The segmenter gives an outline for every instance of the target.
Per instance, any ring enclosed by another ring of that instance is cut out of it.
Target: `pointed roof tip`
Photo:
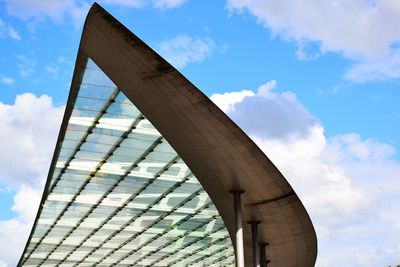
[[[101,5],[96,2],[94,2],[89,10],[88,15],[89,15],[94,12],[98,10],[100,11],[104,11],[105,10]]]
[[[86,26],[86,23],[90,17],[95,15],[96,14],[109,14],[101,5],[96,2],[94,2],[90,8],[86,16],[85,23]]]

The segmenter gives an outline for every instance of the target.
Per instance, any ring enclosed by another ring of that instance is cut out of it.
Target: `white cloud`
[[[352,66],[347,70],[344,77],[348,80],[358,82],[377,81],[381,81],[389,79],[396,79],[400,78],[400,51],[392,51],[386,56],[373,60],[366,60],[358,61]]]
[[[30,232],[32,224],[37,212],[44,185],[44,178],[46,177],[60,124],[64,107],[54,107],[51,98],[45,95],[38,97],[30,93],[26,93],[17,96],[14,105],[8,105],[0,102],[0,146],[2,150],[0,157],[0,180],[9,188],[13,188],[16,192],[11,210],[15,212],[16,216],[10,220],[0,221],[0,266],[16,266]]]
[[[143,0],[101,0],[100,3],[117,5],[122,6],[124,6],[132,8],[140,8],[145,6],[149,4],[152,4],[154,8],[161,9],[169,9],[178,7],[182,5],[187,0],[153,0],[149,1]]]
[[[32,223],[23,222],[17,219],[12,219],[5,221],[0,221],[0,266],[16,266],[19,258],[21,255],[26,242],[29,235]]]
[[[400,223],[398,189],[400,185],[400,162],[393,157],[395,152],[393,147],[373,139],[363,139],[357,134],[344,134],[329,138],[325,136],[323,127],[304,107],[291,92],[275,93],[274,89],[278,83],[271,81],[258,88],[257,92],[246,90],[215,95],[211,98],[250,134],[255,141],[279,168],[291,183],[307,208],[315,225],[319,241],[319,253],[317,266],[322,267],[342,266],[346,267],[383,266],[399,262],[400,249],[397,238],[400,234]],[[18,188],[12,209],[17,215],[14,219],[0,222],[0,264],[15,266],[24,246],[36,212],[41,194],[38,184],[43,185],[43,179],[46,175],[59,126],[63,107],[55,107],[48,96],[37,97],[29,93],[17,96],[14,106],[0,103],[0,144],[3,149],[0,158],[1,179],[8,184]],[[238,120],[247,117],[248,123]],[[294,121],[300,122],[293,126]],[[280,129],[277,134],[275,128]]]
[[[19,34],[15,29],[11,28],[9,28],[8,31],[9,38],[10,37],[15,40],[21,40],[21,38]]]
[[[77,25],[80,25],[83,21],[87,13],[89,6],[87,2],[80,2],[72,0],[45,0],[47,1],[39,0],[4,0],[8,14],[18,17],[25,20],[34,19],[42,20],[48,18],[54,21],[62,21],[66,17]]]
[[[56,22],[59,22],[67,19],[71,21],[77,26],[81,26],[90,7],[89,3],[87,1],[67,0],[3,0],[6,4],[6,9],[8,14],[15,16],[24,20],[29,20],[33,19],[41,21],[45,19],[49,19]],[[183,4],[187,0],[150,0],[152,1],[144,0],[100,0],[100,4],[108,4],[133,8],[140,8],[149,4],[158,9],[165,9],[176,8]],[[19,36],[16,31],[9,33],[15,37]]]
[[[5,22],[0,18],[0,38],[10,38],[18,41],[21,40],[21,36],[19,34],[12,26]]]
[[[0,179],[7,184],[15,186],[22,184],[28,184],[32,185],[40,183],[40,179],[46,177],[48,169],[55,143],[64,107],[54,107],[51,98],[45,95],[38,97],[29,93],[16,96],[15,105],[8,105],[0,102],[0,147],[2,147],[2,152],[0,155]]]
[[[317,125],[318,123],[315,118],[311,115],[297,99],[293,93],[289,92],[285,92],[281,94],[276,94],[271,91],[276,85],[276,81],[273,80],[259,87],[257,93],[248,90],[244,90],[240,92],[233,92],[222,94],[216,94],[211,97],[221,108],[229,113],[230,117],[245,129],[248,134],[258,136],[264,138],[294,138],[298,136],[308,136],[311,125]],[[252,110],[251,114],[247,110]],[[267,120],[269,124],[264,123]]]
[[[394,158],[394,147],[373,139],[363,139],[356,133],[325,137],[323,125],[310,114],[291,92],[276,93],[272,90],[276,82],[270,82],[259,88],[257,94],[248,90],[214,95],[210,97],[240,126],[244,129],[282,172],[300,196],[310,215],[316,228],[319,244],[318,267],[345,266],[384,266],[400,262],[399,255],[398,237],[400,233],[400,215],[397,210],[400,206],[398,191],[400,184],[400,162]],[[232,100],[236,93],[238,97]]]
[[[174,8],[181,6],[187,0],[153,0],[153,3],[154,7],[161,9]]]
[[[399,61],[390,61],[392,55],[399,57],[400,30],[397,26],[397,22],[400,15],[400,2],[396,0],[379,0],[375,1],[365,0],[309,1],[274,0],[270,1],[256,0],[228,0],[227,7],[230,11],[242,12],[246,10],[257,17],[258,21],[276,35],[281,36],[284,40],[294,41],[299,49],[297,53],[300,59],[314,58],[322,53],[331,52],[340,53],[356,62],[356,70],[350,69],[350,73],[344,76],[351,80],[355,75],[349,75],[356,71],[360,76],[355,77],[355,81],[395,78],[400,78]],[[358,70],[359,63],[370,71],[379,71],[371,76],[365,71]],[[382,70],[377,67],[385,62],[392,62]]]
[[[213,94],[211,97],[212,101],[219,106],[220,109],[227,113],[233,110],[235,104],[243,101],[243,99],[249,96],[254,96],[255,94],[253,91],[249,90],[241,90],[243,91],[235,92],[228,92],[220,94]]]
[[[133,8],[138,8],[142,7],[146,4],[144,0],[102,0],[98,2],[101,4],[109,4],[123,6]]]
[[[18,218],[19,220],[27,223],[31,223],[34,219],[36,215],[40,202],[40,198],[42,194],[42,190],[35,187],[32,187],[25,184],[22,184],[17,192],[14,197],[14,203],[11,209],[18,214]]]
[[[22,77],[26,77],[33,73],[36,66],[36,60],[30,57],[24,56],[25,55],[21,55],[17,57],[18,61],[17,66],[19,70],[21,78]]]
[[[157,48],[158,52],[165,58],[173,65],[178,68],[183,68],[190,63],[195,62],[200,62],[211,56],[216,46],[213,40],[209,38],[194,38],[185,35],[181,35],[169,40],[164,41],[159,44]]]
[[[0,76],[0,83],[1,83],[9,85],[13,84],[15,81],[13,78],[4,76]]]
[[[45,69],[46,71],[56,77],[58,75],[59,71],[59,67],[55,66],[46,66]]]
[[[14,197],[14,203],[12,209],[16,214],[16,216],[10,220],[0,221],[0,266],[16,266],[21,255],[31,230],[35,216],[39,207],[40,199],[43,190],[42,186],[38,187],[32,187],[23,183],[17,191],[16,195]]]

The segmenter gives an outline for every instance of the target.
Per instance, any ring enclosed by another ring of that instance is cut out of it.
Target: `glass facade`
[[[209,197],[185,163],[157,130],[99,68],[89,58],[82,72],[82,80],[67,127],[56,157],[55,164],[51,168],[49,185],[46,191],[46,198],[26,250],[20,262],[23,266],[234,266],[233,246],[226,228],[218,212]]]

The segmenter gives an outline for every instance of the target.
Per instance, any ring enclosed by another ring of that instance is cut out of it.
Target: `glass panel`
[[[96,99],[100,99],[107,100],[109,97],[113,92],[115,88],[113,87],[97,86],[90,84],[83,84],[80,86],[79,95],[80,97],[84,97]]]
[[[154,127],[98,67],[90,58],[83,72],[83,78],[56,162],[47,197],[35,228],[27,250],[23,256],[23,266],[139,266],[143,265],[156,266],[182,265],[207,266],[234,266],[232,245],[223,222],[210,199],[188,167],[169,144]]]
[[[94,85],[106,87],[110,87],[115,88],[115,86],[111,80],[100,70],[93,68],[86,68],[83,75],[82,84],[89,85]]]
[[[135,118],[139,116],[140,114],[139,110],[134,106],[130,103],[128,99],[123,100],[125,101],[119,102],[115,102],[110,105],[107,110],[107,114],[104,116],[107,118]]]

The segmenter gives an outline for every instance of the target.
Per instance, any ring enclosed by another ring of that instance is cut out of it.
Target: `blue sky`
[[[395,237],[400,235],[400,199],[396,189],[400,184],[400,92],[400,32],[397,19],[400,15],[400,3],[394,0],[301,1],[223,0],[102,0],[101,4],[113,15],[174,65],[216,103],[250,135],[285,175],[298,193],[307,208],[316,227],[319,243],[318,266],[386,266],[400,263],[400,247]],[[47,172],[67,97],[84,18],[92,2],[72,0],[64,1],[0,0],[0,142],[3,152],[0,158],[0,266],[13,266],[17,261],[29,232]]]

